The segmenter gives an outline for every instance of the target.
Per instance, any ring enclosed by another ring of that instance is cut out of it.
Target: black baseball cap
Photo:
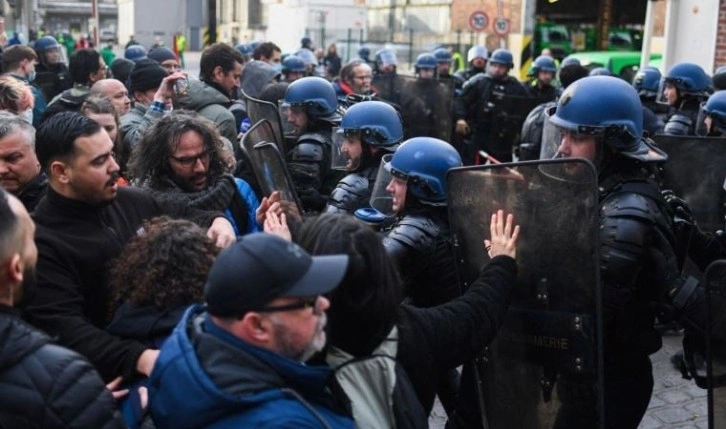
[[[271,234],[263,233],[253,233],[245,236],[231,246],[220,253],[210,269],[204,291],[208,312],[213,315],[223,317],[239,316],[251,311],[261,310],[275,299],[282,297],[305,297],[325,294],[336,288],[345,275],[348,263],[348,255],[311,256],[298,245]]]

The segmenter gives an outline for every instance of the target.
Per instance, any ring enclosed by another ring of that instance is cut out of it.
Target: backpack
[[[372,428],[378,429],[387,428],[403,429],[428,427],[428,417],[419,401],[414,388],[405,370],[396,359],[398,343],[398,327],[394,326],[382,343],[369,356],[355,357],[333,346],[329,347],[325,360],[334,371],[336,381],[348,397],[356,426],[361,429]]]

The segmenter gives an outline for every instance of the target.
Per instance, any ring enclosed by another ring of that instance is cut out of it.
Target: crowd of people
[[[720,88],[726,69],[718,69],[712,78],[696,64],[678,63],[662,76],[658,69],[641,69],[632,83],[545,54],[535,59],[526,83],[512,77],[513,53],[474,45],[468,52],[468,68],[453,72],[451,52],[444,46],[418,56],[412,76],[399,73],[395,51],[359,49],[359,57],[343,64],[333,45],[324,53],[305,36],[297,53],[286,55],[272,41],[210,45],[201,54],[199,77],[185,73],[181,52],[158,43],[149,50],[131,40],[120,59],[88,46],[75,49],[65,64],[58,39],[44,35],[30,47],[21,44],[4,48],[0,85],[0,428],[240,427],[425,428],[437,395],[448,416],[447,428],[474,428],[487,424],[479,367],[474,363],[494,340],[522,286],[517,242],[539,234],[545,225],[521,224],[506,204],[469,222],[488,225],[480,241],[484,268],[465,280],[448,202],[452,169],[477,164],[558,158],[587,160],[597,174],[598,274],[602,295],[602,380],[560,375],[558,395],[563,403],[557,427],[592,427],[600,412],[606,428],[636,428],[644,415],[654,387],[649,356],[662,346],[655,319],[679,321],[692,336],[704,331],[705,291],[693,277],[682,276],[679,255],[686,251],[701,269],[726,255],[723,236],[699,229],[686,202],[661,187],[668,156],[650,137],[659,134],[719,137],[726,128],[726,93]],[[690,236],[688,249],[679,248],[684,230]],[[259,106],[273,106],[261,122]]]

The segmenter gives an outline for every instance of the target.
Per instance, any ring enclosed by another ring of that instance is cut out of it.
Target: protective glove
[[[470,128],[466,121],[462,119],[458,119],[456,123],[456,133],[461,135],[465,135],[469,134],[470,130]]]

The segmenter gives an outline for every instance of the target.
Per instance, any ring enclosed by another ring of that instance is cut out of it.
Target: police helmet
[[[429,137],[414,137],[402,143],[393,155],[389,164],[385,164],[392,176],[406,181],[408,191],[424,204],[441,206],[446,205],[447,191],[447,172],[452,168],[461,166],[462,162],[458,151],[445,141]]]
[[[375,55],[375,60],[377,64],[384,65],[392,65],[397,66],[397,59],[395,53],[390,49],[383,48],[377,51]]]
[[[538,56],[533,62],[531,70],[532,70],[532,75],[536,76],[540,71],[550,72],[554,74],[557,72],[557,66],[553,58],[546,56]]]
[[[726,90],[722,90],[716,92],[710,96],[707,102],[703,105],[702,109],[704,113],[712,118],[717,126],[722,130],[726,130]]]
[[[340,126],[344,134],[351,133],[359,133],[362,142],[375,147],[392,147],[400,143],[403,138],[403,125],[401,115],[392,106],[387,103],[379,101],[363,101],[353,105],[347,110],[342,119]]]
[[[297,55],[292,54],[287,56],[282,62],[282,72],[284,73],[293,72],[297,72],[302,73],[306,71],[306,65],[304,61]]]
[[[309,47],[312,43],[312,39],[308,36],[306,35],[301,38],[300,42],[303,47]]]
[[[34,49],[39,53],[41,53],[49,49],[60,48],[58,41],[54,37],[50,36],[43,36],[36,41],[34,45]]]
[[[243,43],[241,43],[237,45],[236,44],[235,48],[245,59],[249,59],[252,55],[253,51],[249,44]]]
[[[319,63],[313,52],[308,49],[300,49],[294,54],[303,61],[306,66],[312,65],[315,66]]]
[[[367,47],[364,46],[360,47],[358,51],[358,55],[360,58],[365,60],[368,61],[370,56],[370,49]]]
[[[659,69],[655,67],[644,67],[637,72],[633,79],[632,85],[641,97],[652,97],[657,96],[662,75]]]
[[[589,75],[590,76],[613,76],[612,72],[608,69],[604,67],[597,67],[590,70]]]
[[[561,63],[561,67],[564,67],[570,65],[581,65],[581,64],[580,60],[574,57],[570,56],[569,56],[565,58],[564,58]]]
[[[716,70],[712,77],[713,88],[717,91],[726,89],[726,66],[719,66]]]
[[[438,63],[442,64],[443,63],[450,63],[452,59],[452,54],[447,48],[441,47],[434,49],[433,54],[436,59]]]
[[[499,48],[494,51],[489,59],[489,64],[500,64],[504,65],[509,68],[513,68],[513,56],[511,52],[507,49],[503,48]]]
[[[471,47],[468,51],[467,56],[467,62],[470,63],[476,58],[481,58],[487,60],[489,56],[486,47],[480,45],[476,45]]]
[[[139,45],[133,45],[126,48],[124,55],[125,58],[134,62],[137,62],[143,59],[147,59],[147,51],[143,46]]]
[[[665,84],[671,84],[679,91],[680,95],[690,95],[700,97],[707,97],[713,92],[713,88],[711,79],[699,65],[685,62],[674,65],[662,79]]]
[[[285,93],[284,103],[292,107],[299,107],[303,109],[309,117],[331,121],[339,120],[340,116],[337,112],[338,103],[334,89],[331,83],[325,79],[318,77],[305,77],[295,81],[289,85]]]
[[[614,151],[627,157],[644,161],[664,160],[666,158],[646,145],[642,137],[643,131],[643,111],[641,102],[635,89],[622,79],[611,76],[590,76],[578,80],[570,85],[563,93],[558,101],[554,112],[550,112],[549,120],[555,126],[580,134],[596,136]]]
[[[435,56],[431,54],[427,53],[423,53],[418,56],[415,63],[415,69],[417,73],[422,69],[427,69],[431,70],[436,69],[437,65],[437,61]]]

